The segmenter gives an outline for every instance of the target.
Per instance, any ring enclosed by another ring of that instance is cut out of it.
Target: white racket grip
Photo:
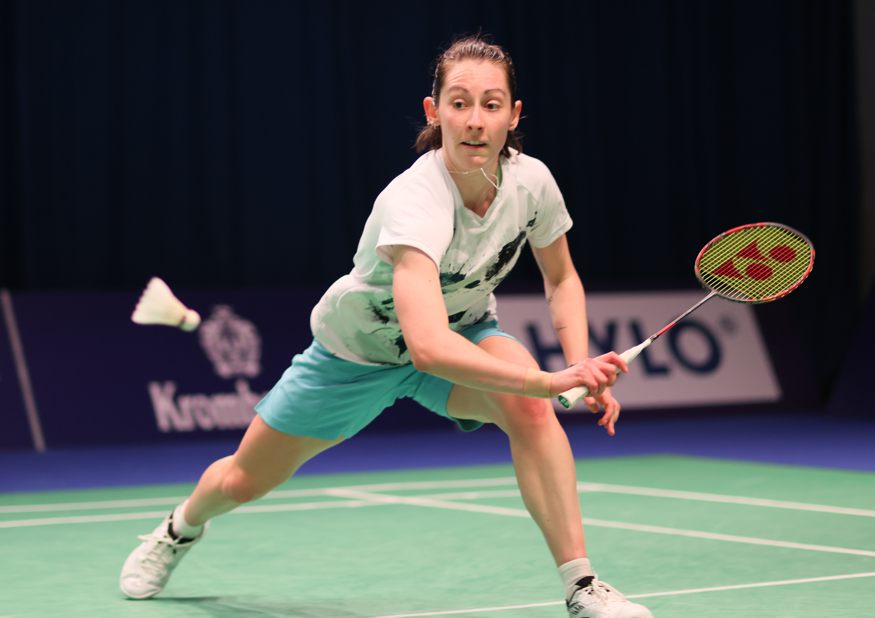
[[[568,390],[558,395],[557,397],[560,403],[564,408],[569,409],[580,399],[589,395],[589,389],[584,386],[579,386]],[[647,339],[644,342],[626,350],[619,355],[628,365],[645,349],[652,343],[653,339]],[[617,372],[619,375],[620,371],[618,368]]]

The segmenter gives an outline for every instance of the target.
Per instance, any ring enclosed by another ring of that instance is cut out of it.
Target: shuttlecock
[[[185,331],[193,331],[199,326],[201,319],[197,312],[188,308],[180,301],[176,297],[166,283],[159,278],[153,277],[148,283],[139,300],[131,316],[132,321],[139,324],[157,324],[177,327]]]

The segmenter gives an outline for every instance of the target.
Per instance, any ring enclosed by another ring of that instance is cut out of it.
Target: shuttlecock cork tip
[[[201,319],[200,315],[194,309],[187,309],[183,318],[179,326],[180,329],[187,332],[194,331],[200,325]]]

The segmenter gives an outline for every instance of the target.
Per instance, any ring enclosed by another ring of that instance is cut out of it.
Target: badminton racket
[[[813,269],[815,251],[809,239],[799,232],[785,225],[769,222],[761,222],[736,227],[717,236],[704,246],[696,258],[694,271],[702,286],[710,291],[705,297],[641,343],[622,352],[619,356],[628,364],[663,334],[716,295],[735,302],[760,304],[783,298],[801,285]],[[589,395],[589,389],[583,385],[561,393],[557,400],[568,409],[581,398]]]

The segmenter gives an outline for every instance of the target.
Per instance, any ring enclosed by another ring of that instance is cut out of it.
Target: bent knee
[[[227,473],[222,483],[222,492],[228,498],[239,504],[253,501],[263,496],[276,486],[281,483],[284,479],[277,481],[261,478],[255,475],[246,472],[236,466],[232,466],[231,470]]]
[[[500,414],[502,420],[499,424],[508,433],[520,430],[528,432],[537,431],[548,427],[557,421],[550,400],[511,395],[502,397],[499,402]]]

